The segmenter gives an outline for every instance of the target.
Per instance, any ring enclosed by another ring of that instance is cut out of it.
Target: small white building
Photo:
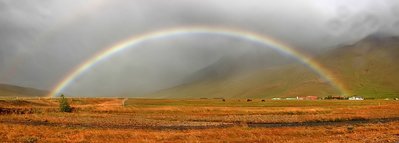
[[[285,100],[299,100],[296,98],[285,98]]]
[[[352,96],[354,97],[350,97],[349,100],[364,100],[364,98],[360,96]]]

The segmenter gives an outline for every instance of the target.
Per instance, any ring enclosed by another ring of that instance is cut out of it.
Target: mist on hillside
[[[305,0],[301,1],[283,0],[255,0],[251,1],[239,0],[233,2],[226,0],[204,0],[200,1],[172,0],[165,1],[157,0],[114,1],[100,0],[85,1],[77,0],[64,1],[60,0],[45,1],[31,0],[0,0],[0,83],[34,88],[46,90],[50,90],[75,68],[96,53],[130,37],[160,30],[178,27],[200,25],[212,27],[226,27],[250,31],[275,38],[301,51],[317,57],[333,50],[352,45],[367,37],[394,37],[399,35],[399,1],[393,0],[348,0],[344,1],[328,0]],[[294,58],[264,46],[246,40],[210,34],[189,34],[185,35],[148,41],[107,58],[74,80],[65,90],[66,94],[81,96],[138,96],[208,78],[219,79],[232,75],[260,69],[268,69],[299,64]],[[361,58],[358,63],[367,62]],[[360,86],[361,83],[352,86]]]

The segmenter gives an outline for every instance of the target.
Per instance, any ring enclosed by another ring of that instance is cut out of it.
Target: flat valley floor
[[[127,100],[114,98],[77,98],[67,99],[74,109],[72,113],[60,113],[58,99],[36,98],[28,99],[0,99],[0,142],[121,142],[285,142],[368,142],[372,143],[385,142],[399,142],[399,101],[389,100],[374,100],[354,101],[332,100],[302,101],[277,101],[267,100],[263,102],[259,99],[253,99],[250,103],[245,99],[227,99],[223,101],[219,99],[132,99]]]

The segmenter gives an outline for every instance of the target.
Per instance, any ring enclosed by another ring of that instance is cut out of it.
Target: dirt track
[[[246,126],[252,128],[270,128],[293,127],[300,127],[323,126],[343,126],[348,125],[371,124],[375,124],[393,122],[399,121],[399,117],[394,117],[392,118],[387,118],[365,119],[355,119],[344,121],[334,121],[312,122],[308,122],[286,123],[244,123],[232,123],[210,122],[195,122],[183,123],[179,125],[174,124],[168,125],[155,125],[153,126],[136,124],[128,125],[117,125],[119,124],[105,125],[88,124],[78,123],[53,123],[45,121],[16,120],[0,121],[1,124],[15,124],[19,125],[42,126],[60,126],[72,128],[82,128],[105,129],[142,129],[165,130],[176,130],[199,129],[222,128],[237,126]]]

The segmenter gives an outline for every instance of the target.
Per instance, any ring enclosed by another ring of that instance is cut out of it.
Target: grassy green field
[[[332,100],[276,100],[267,100],[264,102],[261,101],[261,99],[254,99],[253,98],[251,102],[247,102],[246,99],[226,99],[223,102],[222,99],[133,99],[126,101],[126,106],[141,107],[152,106],[156,107],[157,106],[183,106],[194,107],[198,106],[221,107],[322,107],[331,108],[335,107],[344,106],[365,106],[382,105],[390,103],[395,103],[399,101],[387,100],[374,100],[354,101],[344,100],[340,101]]]

